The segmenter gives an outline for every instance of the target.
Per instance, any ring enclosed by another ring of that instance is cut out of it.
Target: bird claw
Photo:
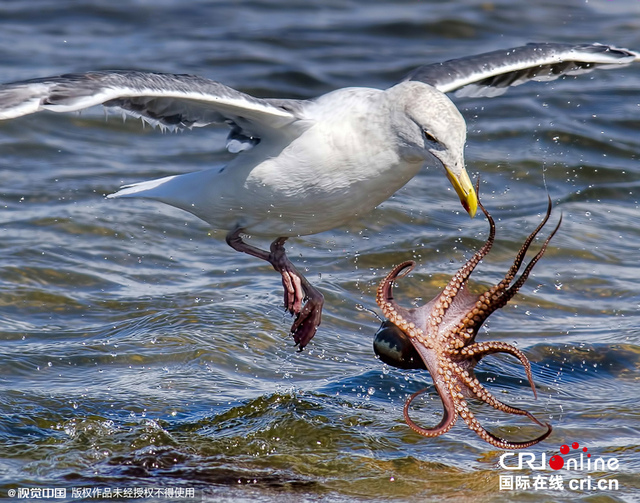
[[[282,282],[284,289],[284,305],[286,310],[292,315],[299,315],[302,311],[304,299],[304,290],[299,277],[290,270],[284,269],[286,270],[281,271],[282,275]]]
[[[291,334],[294,338],[295,344],[299,347],[299,351],[303,350],[308,343],[314,336],[321,322],[321,317],[324,300],[322,294],[315,292],[314,296],[308,298],[306,303],[299,312],[291,328]]]
[[[314,336],[321,321],[321,316],[324,300],[322,293],[312,286],[304,276],[295,267],[288,258],[285,251],[284,244],[287,238],[282,236],[272,242],[269,251],[262,250],[246,243],[242,239],[242,229],[238,228],[228,234],[226,240],[229,245],[236,250],[253,256],[269,262],[275,270],[281,274],[284,291],[284,307],[292,315],[296,317],[291,328],[291,335],[301,351]]]

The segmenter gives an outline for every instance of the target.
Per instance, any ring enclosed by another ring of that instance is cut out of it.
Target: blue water
[[[225,164],[224,128],[166,134],[95,110],[78,115],[41,114],[0,123],[0,491],[4,499],[12,489],[66,488],[67,499],[104,500],[104,489],[150,501],[350,501],[354,500],[457,501],[639,501],[640,254],[640,65],[519,87],[496,99],[456,99],[468,123],[467,168],[481,177],[481,196],[498,224],[496,246],[471,278],[484,287],[502,279],[521,243],[544,214],[547,192],[554,202],[553,222],[562,213],[562,227],[522,291],[511,305],[494,315],[477,339],[515,343],[531,360],[539,397],[535,401],[519,364],[510,358],[490,357],[479,366],[478,377],[504,402],[526,409],[554,426],[552,437],[528,452],[553,456],[563,444],[579,443],[596,456],[619,459],[619,469],[605,475],[619,481],[619,490],[499,490],[500,452],[461,424],[437,439],[420,438],[403,423],[402,408],[409,394],[432,383],[426,372],[389,369],[374,358],[371,343],[379,321],[358,305],[373,309],[376,283],[395,264],[411,257],[419,263],[415,273],[401,282],[397,297],[407,305],[431,298],[484,241],[489,227],[483,218],[468,219],[441,173],[427,169],[376,211],[334,231],[289,241],[288,252],[327,297],[323,325],[309,348],[298,354],[287,335],[291,321],[281,308],[281,282],[270,266],[230,250],[223,235],[189,214],[151,202],[103,199],[122,184]],[[386,87],[417,65],[538,41],[601,42],[640,50],[640,2],[629,0],[552,2],[230,1],[0,2],[0,74],[2,82],[93,69],[136,69],[199,74],[259,96],[308,98],[345,86]],[[540,433],[534,424],[479,407],[478,418],[491,431],[521,440]],[[436,424],[442,409],[432,390],[412,413],[423,424]]]

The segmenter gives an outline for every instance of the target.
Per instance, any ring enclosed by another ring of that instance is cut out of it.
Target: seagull
[[[301,351],[311,340],[319,327],[324,300],[322,293],[312,285],[287,257],[284,245],[288,237],[308,235],[330,230],[374,209],[412,179],[424,166],[442,168],[466,211],[474,217],[479,201],[464,165],[466,123],[447,93],[471,97],[500,95],[510,87],[530,81],[549,81],[561,76],[582,74],[597,68],[618,68],[640,60],[639,53],[600,44],[537,43],[419,67],[387,90],[363,87],[341,88],[310,100],[256,98],[207,78],[192,75],[126,71],[95,71],[28,80],[0,85],[0,119],[5,120],[41,111],[74,112],[99,104],[164,128],[187,129],[225,123],[230,129],[225,147],[236,155],[227,165],[128,185],[107,198],[147,198],[186,210],[218,229],[226,231],[226,242],[234,249],[269,262],[282,278],[285,308],[295,317],[290,333]],[[274,239],[267,251],[246,242],[250,235]]]

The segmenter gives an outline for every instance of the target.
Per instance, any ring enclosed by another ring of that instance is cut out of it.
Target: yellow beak
[[[460,199],[462,205],[472,218],[475,216],[478,205],[478,200],[477,195],[468,175],[467,171],[463,168],[460,174],[456,175],[445,166],[446,173],[449,180]]]

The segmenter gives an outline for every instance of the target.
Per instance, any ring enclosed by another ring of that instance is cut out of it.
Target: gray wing
[[[407,75],[403,80],[413,80],[425,82],[445,93],[456,91],[456,96],[466,96],[473,97],[486,96],[490,97],[502,94],[511,86],[516,86],[532,80],[540,81],[553,80],[564,75],[574,75],[589,72],[596,68],[618,68],[640,60],[640,53],[599,44],[574,45],[551,43],[537,43],[505,50],[501,50],[419,67]]]
[[[78,74],[70,74],[0,85],[0,120],[13,118],[45,110],[56,112],[71,112],[102,104],[108,109],[118,109],[127,114],[139,117],[152,124],[171,128],[200,127],[215,123],[227,123],[232,129],[227,142],[229,149],[236,152],[250,147],[262,137],[288,125],[300,118],[305,102],[296,100],[259,99],[235,90],[217,82],[196,76],[124,71],[100,71]]]

